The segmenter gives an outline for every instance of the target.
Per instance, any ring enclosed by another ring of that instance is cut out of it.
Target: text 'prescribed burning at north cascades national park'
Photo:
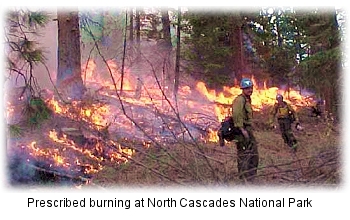
[[[234,207],[243,208],[247,207],[256,208],[264,207],[271,208],[277,207],[286,208],[312,208],[312,200],[309,198],[296,198],[291,197],[287,198],[273,199],[250,198],[228,199],[224,199],[220,198],[216,199],[195,199],[183,198],[179,199],[169,198],[165,199],[147,198],[133,199],[135,200],[125,199],[95,199],[91,198],[75,199],[70,199],[66,198],[60,199],[45,199],[27,198],[27,208],[33,208],[49,207],[66,208],[79,207],[86,208],[121,208],[125,209],[146,207],[149,208],[178,208],[176,207],[191,208],[211,207],[218,208],[236,208]]]

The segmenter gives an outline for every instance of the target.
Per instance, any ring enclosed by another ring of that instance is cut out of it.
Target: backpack
[[[233,140],[235,135],[240,134],[240,129],[234,126],[234,124],[233,120],[231,116],[227,116],[221,123],[221,127],[219,128],[218,133],[219,138],[220,138],[227,141],[231,141]]]
[[[240,135],[241,133],[240,129],[234,125],[233,119],[231,116],[227,116],[221,123],[221,126],[218,131],[219,140],[222,146],[223,140],[230,141],[234,140],[234,138],[236,135]],[[246,103],[246,100],[244,97],[244,107]]]

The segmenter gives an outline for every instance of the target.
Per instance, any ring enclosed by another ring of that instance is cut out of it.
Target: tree
[[[177,37],[176,52],[175,69],[174,87],[174,90],[173,93],[176,100],[179,85],[180,71],[180,49],[181,41],[180,43],[181,35],[181,7],[179,7],[178,12],[177,30]]]
[[[79,18],[78,11],[65,11],[61,10],[57,12],[58,30],[58,63],[57,80],[56,85],[59,90],[65,97],[73,100],[77,100],[81,99],[86,89],[83,83],[81,75],[81,58],[80,41],[80,37]]]
[[[158,39],[157,44],[158,49],[160,57],[162,58],[162,62],[163,82],[163,86],[166,86],[170,89],[167,91],[172,92],[170,91],[175,88],[172,87],[174,81],[172,80],[173,78],[172,64],[173,60],[171,58],[172,47],[170,31],[170,22],[168,8],[162,8],[160,9],[161,13],[162,33],[162,39]]]
[[[162,30],[163,34],[163,38],[166,44],[168,44],[171,48],[171,42],[170,27],[170,23],[168,11],[167,9],[162,8],[161,13],[162,19],[161,17],[162,22],[162,26],[163,26]]]
[[[140,8],[137,7],[136,10],[136,14],[135,18],[136,28],[135,26],[136,30],[136,40],[139,48],[140,40],[140,35],[141,37],[140,32],[141,27],[140,14]]]
[[[242,78],[242,74],[246,72],[247,70],[245,67],[243,45],[243,34],[244,22],[242,19],[242,15],[239,13],[231,15],[231,25],[230,25],[232,28],[228,34],[230,43],[229,44],[231,48],[232,52],[231,56],[232,70],[233,71],[236,82],[240,82]]]
[[[233,78],[235,77],[239,79],[242,73],[245,69],[244,64],[244,48],[242,47],[243,43],[243,28],[246,22],[243,13],[228,11],[209,12],[205,10],[203,11],[189,11],[184,15],[187,25],[183,29],[183,30],[187,36],[184,41],[186,45],[186,51],[184,57],[188,63],[186,67],[194,76],[202,79],[204,78],[210,87],[215,88],[234,83]]]
[[[265,70],[268,74],[269,86],[280,86],[280,84],[291,85],[296,82],[293,72],[300,56],[305,53],[305,49],[301,46],[306,44],[304,38],[297,25],[297,21],[295,11],[290,8],[262,8],[258,16],[252,17],[249,25],[251,32],[253,48],[258,56],[256,57],[261,68]]]
[[[131,8],[129,12],[130,21],[129,34],[129,38],[130,42],[133,42],[134,37],[134,33],[132,32],[134,32],[134,28],[133,23],[134,23],[133,18],[134,18],[133,13],[133,8]]]
[[[48,119],[52,111],[48,107],[43,99],[40,87],[34,74],[34,68],[40,64],[44,65],[46,68],[44,53],[39,44],[34,38],[40,33],[40,28],[45,26],[48,22],[50,17],[48,13],[40,11],[20,10],[13,10],[8,13],[6,17],[5,36],[5,42],[6,48],[5,52],[7,64],[6,75],[10,82],[9,86],[11,90],[10,95],[14,90],[13,95],[8,96],[6,101],[16,105],[21,104],[22,111],[20,117],[15,119],[20,123],[18,125],[12,124],[12,120],[8,120],[10,123],[9,128],[10,134],[11,134],[21,135],[22,119],[27,123],[25,124],[33,128],[39,125],[42,121]],[[15,78],[15,82],[11,80]]]
[[[340,97],[340,89],[342,85],[340,82],[341,60],[341,51],[340,28],[337,19],[337,14],[335,10],[322,10],[318,9],[310,13],[302,13],[298,14],[300,25],[303,29],[304,33],[307,37],[307,42],[309,53],[300,63],[297,69],[297,73],[300,78],[300,84],[303,86],[314,90],[319,98],[326,100],[326,110],[329,112],[338,114],[338,105]]]
[[[34,97],[39,95],[40,89],[33,74],[34,67],[39,64],[44,64],[45,60],[44,54],[37,41],[35,41],[35,37],[38,33],[39,28],[45,26],[49,20],[49,15],[46,13],[41,11],[19,10],[14,10],[7,13],[6,18],[5,35],[6,61],[8,73],[9,73],[8,78],[16,78],[16,83],[21,84],[15,86],[23,86],[22,96],[24,92],[29,91],[30,95]]]
[[[122,63],[121,72],[121,78],[120,91],[121,95],[123,92],[124,76],[125,63],[126,53],[126,47],[127,41],[126,43],[127,33],[127,20],[128,22],[127,15],[127,9],[125,12],[125,28],[124,32],[123,49]]]

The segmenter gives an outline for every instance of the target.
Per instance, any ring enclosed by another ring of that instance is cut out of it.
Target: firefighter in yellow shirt
[[[292,127],[291,126],[294,121],[296,121],[297,125],[300,125],[299,120],[295,111],[287,102],[283,101],[283,96],[279,94],[276,97],[277,102],[274,106],[270,114],[270,118],[269,121],[272,126],[275,118],[277,118],[282,137],[285,143],[295,152],[297,148],[297,141],[292,131]]]
[[[237,164],[238,168],[239,178],[248,181],[253,180],[257,173],[257,169],[259,160],[257,145],[256,140],[253,134],[252,123],[253,112],[251,104],[251,97],[253,90],[253,84],[251,80],[247,78],[243,78],[240,84],[240,88],[242,89],[242,94],[238,95],[233,101],[232,108],[232,117],[234,124],[240,131],[235,136],[237,151]]]

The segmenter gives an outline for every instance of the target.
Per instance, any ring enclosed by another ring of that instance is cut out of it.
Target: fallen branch
[[[82,181],[86,183],[90,183],[91,180],[87,178],[80,176],[73,176],[68,174],[57,172],[59,171],[50,170],[39,167],[31,164],[28,164],[26,165],[36,170],[47,173],[52,174],[56,176],[58,176],[71,179],[72,180],[77,180]]]

